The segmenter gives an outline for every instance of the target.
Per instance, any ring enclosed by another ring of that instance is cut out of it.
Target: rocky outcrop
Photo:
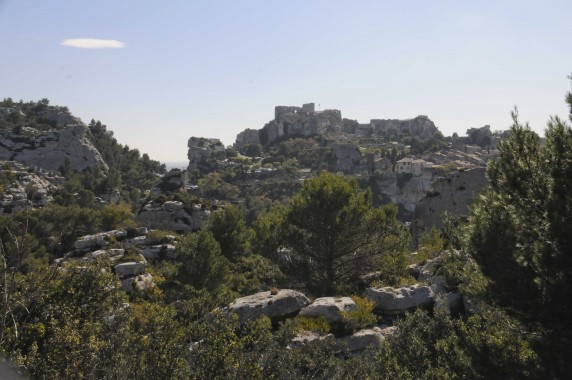
[[[240,149],[250,144],[260,144],[259,133],[259,131],[255,129],[247,129],[239,133],[236,138],[236,142],[235,143],[237,148]]]
[[[122,290],[128,293],[137,292],[143,292],[147,291],[151,289],[155,286],[152,275],[148,273],[144,273],[133,277],[127,278],[122,280],[121,283]]]
[[[374,310],[385,316],[393,316],[402,314],[420,307],[431,307],[434,302],[434,294],[430,286],[413,285],[409,287],[395,288],[388,287],[380,288],[368,288],[366,291],[366,297],[375,303]]]
[[[414,136],[423,139],[429,139],[435,137],[439,132],[434,123],[426,116],[420,115],[413,119],[405,120],[373,119],[369,122],[372,129],[372,133],[377,136],[397,139],[405,135]]]
[[[331,324],[338,324],[342,322],[342,311],[348,311],[355,310],[357,306],[354,300],[350,297],[321,297],[323,298],[318,298],[310,305],[302,309],[299,314],[300,316],[309,317],[323,317]]]
[[[229,310],[238,314],[240,320],[256,319],[262,316],[267,316],[275,321],[292,315],[298,313],[301,309],[309,304],[308,298],[303,294],[297,291],[289,289],[282,289],[274,293],[270,291],[261,292],[248,296],[237,299],[229,305]]]
[[[105,248],[109,245],[109,239],[114,238],[120,240],[127,236],[127,230],[113,230],[111,231],[103,232],[91,235],[87,235],[79,238],[74,244],[75,253],[84,253]]]
[[[275,107],[275,118],[259,130],[248,129],[240,133],[235,142],[235,148],[240,149],[251,143],[258,143],[264,146],[269,145],[282,138],[291,136],[306,137],[317,135],[327,136],[330,135],[341,135],[343,124],[340,111],[336,110],[315,111],[313,103],[305,104],[301,107],[287,106],[279,106]]]
[[[61,128],[69,125],[73,125],[82,124],[82,121],[78,118],[72,115],[69,111],[59,108],[50,108],[46,110],[38,113],[38,118],[42,120],[47,121],[56,128]]]
[[[72,170],[79,171],[89,168],[97,167],[107,172],[108,167],[97,150],[91,143],[87,137],[89,132],[86,126],[79,124],[75,124],[62,129],[58,129],[42,132],[36,131],[39,135],[31,134],[22,135],[7,131],[0,133],[0,160],[16,161],[26,165],[56,171],[68,164]]]
[[[117,275],[121,277],[125,277],[134,276],[145,273],[146,269],[146,261],[140,261],[138,262],[125,262],[114,266],[114,270]]]
[[[469,170],[459,171],[438,179],[431,185],[431,189],[426,194],[424,198],[420,200],[415,209],[415,214],[414,219],[420,221],[423,228],[430,228],[434,226],[438,228],[443,228],[443,223],[441,217],[442,213],[446,211],[457,216],[467,216],[469,213],[469,206],[474,200],[475,195],[482,191],[488,184],[485,174],[486,168],[475,168]]]
[[[155,229],[183,232],[190,232],[200,229],[210,215],[210,211],[205,209],[202,205],[196,204],[191,207],[186,207],[181,201],[167,201],[161,204],[156,201],[152,201],[145,205],[135,219],[139,225]]]
[[[225,158],[225,148],[220,140],[212,138],[191,137],[188,141],[188,148],[189,170],[214,171],[217,167],[217,160],[221,160]]]
[[[53,200],[52,194],[56,191],[58,184],[64,179],[42,170],[35,170],[18,163],[11,161],[0,161],[0,214],[8,214],[26,208],[34,208],[43,207]]]
[[[375,327],[371,329],[364,329],[360,330],[349,336],[343,338],[342,340],[347,346],[349,351],[354,354],[362,351],[370,347],[379,348],[381,344],[385,339],[386,334],[383,333],[382,329],[378,327]]]

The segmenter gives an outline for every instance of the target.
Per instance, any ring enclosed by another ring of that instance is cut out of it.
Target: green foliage
[[[306,331],[318,333],[321,335],[326,335],[330,330],[330,326],[327,320],[323,316],[316,318],[297,316],[294,320],[295,327],[294,328],[296,333],[300,333]]]
[[[207,228],[209,229],[220,246],[221,252],[223,256],[232,261],[236,261],[240,257],[250,254],[250,248],[249,241],[252,233],[250,229],[246,227],[244,216],[239,208],[231,205],[227,205],[221,210],[213,213],[209,219]]]
[[[287,269],[292,274],[304,281],[307,287],[319,294],[331,295],[337,293],[338,287],[355,284],[361,275],[380,265],[380,260],[386,255],[398,255],[403,252],[406,244],[405,232],[402,226],[396,219],[396,208],[389,206],[378,208],[372,208],[370,193],[359,190],[357,183],[347,181],[342,177],[324,172],[319,176],[305,182],[302,189],[291,199],[285,218],[288,228],[286,243],[293,251],[291,263]]]
[[[419,239],[419,248],[417,252],[417,258],[418,262],[422,262],[429,259],[433,259],[443,251],[445,242],[441,236],[440,231],[433,225],[432,228],[428,230],[422,232]]]
[[[110,169],[109,174],[100,185],[102,192],[108,192],[115,188],[119,188],[122,195],[135,207],[137,206],[142,197],[144,190],[151,189],[157,180],[157,175],[164,174],[166,171],[165,165],[150,159],[147,154],[142,154],[136,149],[131,149],[126,145],[119,144],[113,136],[113,132],[107,130],[107,127],[100,122],[92,120],[89,125],[89,129],[91,133],[90,139],[96,148],[100,153]]]
[[[408,315],[405,319],[398,322],[398,333],[389,338],[384,352],[379,355],[381,371],[388,367],[398,369],[401,378],[420,379],[438,378],[457,379],[468,377],[474,379],[488,379],[494,373],[495,377],[512,379],[537,378],[543,373],[539,369],[538,358],[512,320],[497,311],[491,312],[484,316],[474,316],[465,321],[452,319],[446,309],[437,309],[433,317],[420,310]]]
[[[373,327],[377,323],[377,319],[373,312],[374,306],[374,302],[362,297],[353,295],[352,298],[356,304],[356,309],[347,311],[341,311],[342,319],[345,330],[349,332],[354,332],[363,329]]]
[[[251,157],[260,157],[262,154],[262,148],[260,144],[250,144],[245,147],[244,148],[245,155]]]
[[[283,276],[278,266],[268,259],[258,255],[251,255],[238,258],[236,262],[230,264],[230,269],[225,284],[232,290],[241,295],[247,295],[271,288],[274,285],[283,281]]]
[[[499,158],[489,164],[487,172],[491,187],[490,191],[482,195],[474,207],[466,228],[465,250],[477,261],[487,279],[487,295],[497,304],[507,309],[530,326],[540,325],[543,336],[541,352],[555,378],[570,372],[569,356],[572,339],[572,330],[567,322],[572,316],[572,236],[569,232],[572,215],[572,128],[558,118],[551,119],[545,132],[545,143],[541,144],[540,138],[526,125],[520,124],[515,111],[513,115],[514,122],[507,140],[498,144]],[[567,100],[572,111],[572,95]]]
[[[219,286],[225,278],[228,264],[225,258],[221,254],[220,247],[209,230],[201,230],[198,232],[183,236],[179,241],[177,248],[177,255],[182,264],[179,270],[179,278],[181,282],[191,285],[197,289],[205,289],[214,290]]]

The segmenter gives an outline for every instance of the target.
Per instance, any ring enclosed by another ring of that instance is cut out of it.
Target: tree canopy
[[[342,286],[355,283],[361,275],[378,270],[384,255],[397,255],[402,254],[406,243],[405,231],[396,218],[396,209],[393,205],[376,208],[372,206],[370,193],[359,189],[357,183],[323,171],[322,174],[305,182],[302,188],[291,200],[284,216],[287,230],[286,237],[286,245],[292,249],[292,260],[290,271],[305,279],[306,286],[320,294],[333,295]]]

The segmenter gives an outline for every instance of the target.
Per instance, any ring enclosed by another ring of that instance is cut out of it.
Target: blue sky
[[[274,106],[315,102],[322,109],[341,109],[342,116],[364,122],[374,118],[410,118],[420,114],[428,115],[445,135],[489,124],[494,129],[506,129],[511,124],[510,112],[516,104],[524,121],[541,133],[550,115],[568,116],[563,96],[572,87],[567,77],[572,71],[572,1],[384,1],[282,1],[264,0],[256,1],[0,0],[0,96],[26,100],[50,99],[52,104],[65,105],[82,120],[98,119],[108,126],[120,142],[162,161],[185,161],[189,136],[215,137],[230,145],[244,128],[260,128],[273,117]],[[122,47],[91,49],[68,46],[62,42],[72,39],[111,40]]]

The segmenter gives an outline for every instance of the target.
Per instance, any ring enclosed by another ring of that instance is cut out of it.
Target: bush
[[[357,306],[356,309],[348,311],[342,311],[342,320],[346,331],[353,332],[366,328],[373,327],[377,322],[377,317],[373,314],[374,302],[358,296],[351,296]]]
[[[294,330],[297,334],[305,331],[315,332],[323,335],[327,334],[330,330],[330,326],[327,320],[323,317],[314,318],[306,317],[301,317],[299,316],[294,319],[295,325]]]

